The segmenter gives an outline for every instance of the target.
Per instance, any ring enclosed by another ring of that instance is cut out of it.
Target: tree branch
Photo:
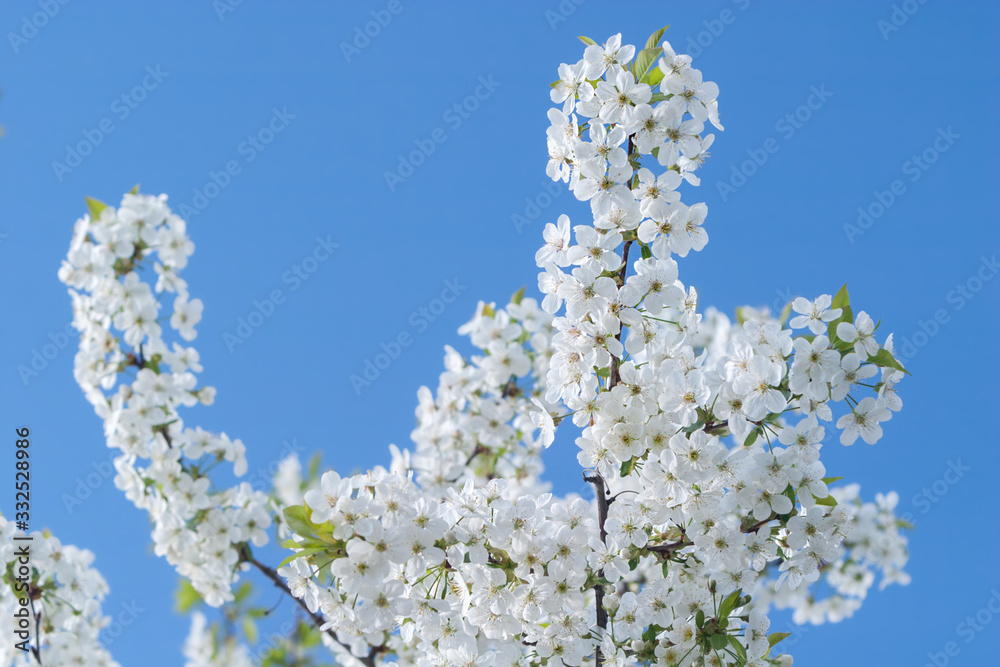
[[[39,596],[41,591],[29,585],[28,595],[31,612],[33,614],[36,626],[35,645],[32,649],[32,653],[39,665],[43,664],[41,656],[41,612],[35,610],[34,602],[36,591]]]
[[[620,382],[619,369],[619,362],[618,358],[612,355],[608,387],[609,391]],[[628,254],[632,239],[625,241],[623,249],[623,264],[618,276],[618,283],[624,286],[626,272],[628,267]],[[630,134],[628,141],[627,155],[630,159],[633,149],[633,138]],[[633,175],[629,177],[628,188],[631,192],[634,186],[634,179],[635,173],[633,170]],[[619,321],[619,330],[615,337],[620,342],[623,329]]]
[[[617,356],[612,355],[609,377],[609,390],[616,386],[620,381],[619,370],[619,360]],[[623,250],[623,265],[618,277],[619,282],[624,286],[625,276],[628,265],[628,254],[632,239],[625,242]],[[620,342],[623,331],[623,328],[619,322],[619,330],[615,337]]]
[[[651,546],[647,546],[646,550],[650,552],[663,554],[668,558],[675,552],[681,549],[694,544],[694,542],[688,539],[686,535],[676,542]],[[766,519],[756,522],[742,532],[746,534],[757,532],[764,525],[777,518],[777,514],[773,513]]]
[[[607,536],[605,525],[607,518],[609,504],[605,480],[597,471],[591,474],[584,473],[584,480],[594,485],[597,499],[600,536],[602,542],[606,544]],[[603,605],[604,595],[604,585],[599,583],[594,586],[595,593],[596,615],[597,626],[603,630],[607,629],[607,613]],[[604,658],[599,644],[595,654],[595,667],[602,667]],[[603,578],[603,569],[598,571],[598,577]]]
[[[292,598],[306,613],[317,628],[321,628],[325,623],[324,619],[317,613],[310,610],[303,600],[294,596],[289,588],[276,571],[258,561],[249,552],[248,548],[243,555],[243,559],[258,569],[281,590]],[[375,656],[385,647],[372,647],[367,657],[354,657],[367,667],[375,667]],[[331,628],[324,631],[335,641],[350,652],[350,647],[339,640]]]

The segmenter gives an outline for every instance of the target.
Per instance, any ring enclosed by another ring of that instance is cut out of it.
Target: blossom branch
[[[321,630],[326,621],[317,613],[312,611],[302,599],[294,596],[288,586],[275,570],[255,559],[247,548],[242,555],[243,559],[255,567],[277,587],[294,600],[305,612],[317,628]],[[367,657],[355,657],[367,667],[375,667],[375,657],[382,647],[372,647]],[[351,647],[339,640],[332,629],[326,629],[325,633],[349,652]]]
[[[590,474],[584,473],[584,480],[594,485],[597,502],[600,538],[603,543],[607,542],[606,522],[608,514],[609,502],[604,478],[596,471]],[[596,625],[605,631],[607,627],[607,612],[603,605],[604,595],[604,585],[599,581],[595,585]],[[599,644],[595,654],[595,667],[601,667],[603,663],[603,655]],[[603,578],[604,574],[603,569],[598,572],[598,578]]]

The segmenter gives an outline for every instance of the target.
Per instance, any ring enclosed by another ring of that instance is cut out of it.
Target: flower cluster
[[[0,648],[0,663],[20,667],[38,664],[38,656],[44,656],[44,664],[65,665],[85,665],[89,667],[119,667],[99,640],[99,634],[112,620],[102,614],[101,602],[108,593],[108,586],[97,570],[91,567],[95,557],[91,551],[63,544],[55,537],[45,532],[34,531],[29,536],[15,529],[15,523],[0,516],[0,560],[4,573],[4,580],[0,590],[0,612],[6,620],[15,619],[5,641]],[[30,555],[22,554],[25,547]],[[28,633],[21,636],[13,631]]]
[[[90,214],[77,221],[68,257],[59,271],[59,278],[69,286],[74,308],[74,326],[82,333],[75,361],[75,377],[104,423],[108,445],[122,452],[115,460],[116,484],[135,505],[150,512],[156,554],[167,558],[212,606],[231,599],[243,544],[263,545],[269,540],[266,530],[272,522],[265,495],[245,483],[222,489],[214,488],[207,471],[223,461],[230,462],[237,477],[247,470],[244,443],[197,428],[185,428],[178,408],[213,402],[215,389],[197,386],[196,373],[202,370],[197,351],[175,341],[168,346],[160,320],[161,301],[173,297],[169,325],[185,342],[194,339],[202,310],[201,300],[191,299],[181,273],[194,249],[183,220],[168,209],[166,198],[130,193],[125,195],[118,209],[89,199]],[[139,274],[151,264],[156,276],[153,286]]]
[[[109,445],[119,449],[116,484],[153,518],[155,546],[212,606],[230,602],[239,570],[252,563],[298,600],[326,646],[344,664],[453,665],[789,665],[775,647],[783,633],[770,633],[769,608],[792,608],[797,622],[838,621],[854,612],[881,571],[882,583],[905,583],[906,541],[894,512],[895,494],[862,504],[855,484],[834,489],[820,455],[829,429],[845,445],[880,440],[883,423],[903,406],[895,388],[906,372],[893,355],[892,335],[876,341],[877,323],[865,312],[854,313],[846,287],[812,300],[797,298],[779,315],[744,307],[733,321],[712,309],[700,312],[697,291],[680,281],[678,260],[705,248],[707,205],[681,203],[681,184],[695,185],[715,135],[705,133],[706,122],[720,130],[716,87],[663,39],[661,29],[639,50],[615,35],[602,45],[589,41],[580,62],[562,65],[551,93],[548,174],[590,205],[589,223],[572,226],[567,215],[546,226],[538,253],[540,303],[519,291],[503,309],[483,302],[461,331],[477,350],[467,358],[448,347],[437,390],[420,389],[413,450],[393,448],[390,465],[344,478],[333,470],[304,480],[296,458],[281,465],[271,497],[242,484],[217,490],[207,472],[223,460],[245,473],[244,447],[238,440],[185,427],[178,408],[213,402],[213,389],[197,387],[198,352],[176,341],[168,348],[159,320],[160,300],[174,294],[170,325],[185,342],[193,339],[202,308],[179,275],[193,249],[182,221],[158,198],[129,193],[117,210],[91,201],[91,214],[79,221],[61,279],[72,288],[76,326],[82,333],[75,376],[104,422]],[[543,448],[562,449],[567,429],[596,498],[554,497],[541,477]],[[218,639],[196,615],[185,653],[192,665],[241,664],[250,659],[244,646]],[[266,544],[273,514],[289,558],[271,574],[253,558],[249,547]],[[156,285],[139,277],[152,259]]]
[[[543,469],[540,452],[550,441],[551,429],[545,428],[535,437],[536,424],[531,420],[540,405],[546,414],[557,406],[545,402],[536,379],[545,377],[548,371],[552,337],[551,316],[542,310],[535,299],[523,297],[523,288],[504,309],[496,309],[494,304],[479,303],[474,319],[460,329],[482,353],[467,361],[451,347],[446,347],[445,366],[435,395],[425,386],[418,392],[417,425],[411,436],[416,448],[413,452],[397,453],[393,470],[416,472],[416,482],[427,492],[441,495],[471,479],[482,482],[497,476],[509,481],[511,493],[540,494],[548,489],[539,479]]]
[[[894,388],[904,372],[892,356],[891,336],[881,348],[866,312],[854,318],[846,291],[788,304],[792,320],[744,308],[742,322],[698,314],[696,292],[679,282],[676,259],[706,244],[704,204],[683,205],[676,190],[704,160],[711,136],[701,137],[705,119],[718,126],[716,89],[665,43],[656,74],[647,58],[613,36],[603,47],[591,44],[576,66],[563,65],[552,98],[565,106],[549,113],[549,174],[592,205],[593,224],[571,227],[566,215],[546,227],[538,261],[542,308],[518,295],[506,310],[483,304],[463,330],[485,354],[466,360],[449,348],[437,395],[421,389],[415,453],[394,451],[393,469],[345,479],[330,471],[288,518],[296,534],[291,564],[278,572],[358,657],[390,653],[408,664],[449,664],[484,658],[491,664],[531,664],[556,657],[571,666],[596,653],[615,664],[689,665],[698,656],[713,664],[764,664],[770,652],[768,605],[795,607],[798,618],[840,620],[857,603],[878,568],[899,582],[906,549],[888,506],[842,504],[829,492],[820,453],[833,404],[844,400],[850,409],[836,421],[843,443],[878,440],[881,423],[902,406]],[[570,417],[581,430],[578,458],[598,490],[598,522],[582,513],[579,499],[564,502],[539,495],[537,450],[552,443],[558,423]],[[810,590],[823,575],[835,594],[820,604]],[[657,175],[640,164],[647,154],[667,169]],[[875,556],[867,546],[877,533],[886,549]],[[634,244],[642,257],[627,260]],[[863,382],[881,371],[878,385]],[[873,396],[854,398],[870,386]]]
[[[321,611],[328,627],[360,657],[389,653],[405,664],[450,664],[480,657],[493,665],[516,665],[525,652],[540,659],[554,656],[578,665],[594,644],[589,637],[595,610],[586,604],[586,590],[595,583],[588,571],[589,542],[597,535],[590,504],[579,498],[554,501],[550,494],[520,496],[511,502],[507,481],[497,478],[479,486],[471,480],[440,498],[430,497],[409,478],[376,467],[367,474],[343,478],[333,471],[323,474],[320,486],[305,493],[305,506],[289,508],[284,513],[297,538],[285,545],[299,549],[278,573],[286,577],[293,594],[303,599],[312,611]]]
[[[851,616],[859,608],[875,580],[876,572],[881,572],[880,590],[892,583],[907,585],[911,578],[902,570],[908,559],[907,540],[899,530],[912,527],[894,515],[894,509],[898,501],[897,493],[877,494],[875,503],[861,503],[858,484],[852,484],[832,489],[831,493],[846,512],[848,521],[844,531],[845,538],[835,557],[824,563],[823,570],[829,590],[827,596],[820,595],[817,590],[804,587],[793,589],[786,587],[776,588],[772,580],[760,579],[756,595],[758,604],[794,609],[793,620],[799,624],[808,622],[815,625],[827,622],[838,622]]]
[[[638,54],[615,35],[602,46],[590,44],[576,66],[563,66],[552,98],[564,106],[549,112],[549,177],[566,181],[578,199],[590,201],[593,223],[572,227],[565,216],[544,230],[545,244],[536,257],[544,310],[556,315],[545,399],[563,403],[583,430],[577,441],[581,465],[597,470],[599,495],[608,484],[638,491],[633,495],[611,495],[603,543],[611,552],[654,553],[667,579],[675,574],[684,585],[662,585],[665,613],[655,620],[643,604],[630,612],[627,633],[615,612],[610,616],[608,651],[641,659],[653,638],[675,659],[693,654],[727,664],[755,663],[768,655],[769,644],[732,640],[723,617],[691,625],[695,609],[682,610],[684,597],[717,607],[717,598],[756,589],[762,569],[777,565],[776,590],[796,590],[817,580],[837,559],[852,516],[829,493],[819,449],[836,402],[846,402],[848,410],[835,422],[845,446],[861,437],[871,445],[882,436],[881,424],[902,406],[894,388],[905,372],[892,355],[891,335],[881,347],[874,338],[876,325],[864,311],[854,317],[847,290],[789,304],[796,315],[789,323],[760,312],[742,322],[701,322],[695,290],[680,283],[676,259],[705,248],[705,204],[684,205],[677,190],[683,181],[698,185],[692,171],[702,164],[713,136],[701,136],[706,119],[719,129],[716,85],[704,81],[689,59],[664,43],[658,72],[646,57],[659,35]],[[757,625],[767,627],[762,608],[755,608]],[[647,168],[654,157],[660,173]],[[877,385],[865,381],[882,372]],[[681,642],[678,627],[690,630]],[[642,256],[630,261],[629,250]]]

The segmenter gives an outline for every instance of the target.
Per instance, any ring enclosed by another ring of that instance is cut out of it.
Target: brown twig
[[[34,593],[38,590],[29,590],[28,594],[29,600],[29,604],[36,624],[35,645],[31,651],[39,665],[43,664],[41,657],[41,611],[36,611],[34,603],[35,597]]]
[[[609,391],[620,382],[619,367],[619,362],[618,358],[612,355],[608,387]],[[628,264],[628,255],[632,239],[625,241],[623,249],[623,264],[618,276],[618,281],[619,285],[624,285]],[[633,138],[630,134],[628,142],[627,156],[631,156],[634,147],[633,142]],[[634,174],[629,179],[628,184],[628,188],[631,192],[634,186]],[[623,329],[619,321],[619,330],[615,337],[620,342]]]
[[[258,569],[282,591],[292,597],[306,613],[317,628],[321,628],[325,623],[324,619],[317,613],[310,610],[303,600],[294,596],[289,588],[276,571],[256,560],[247,550],[243,555],[243,559]],[[385,647],[372,647],[367,657],[355,657],[367,667],[375,667],[375,656]],[[350,652],[350,647],[339,640],[331,628],[324,631],[335,641]]]
[[[603,477],[596,471],[591,474],[584,473],[584,480],[594,485],[597,499],[600,536],[602,542],[606,543],[607,535],[605,526],[609,506],[605,481]],[[607,628],[607,613],[603,605],[604,593],[604,585],[598,582],[594,587],[595,593],[596,614],[597,626],[603,630]],[[595,667],[603,667],[603,655],[599,644],[595,654]],[[602,568],[598,573],[598,578],[603,578],[604,573]]]
[[[668,558],[675,552],[681,549],[694,544],[694,542],[688,539],[686,535],[681,539],[671,543],[648,546],[645,549],[650,552],[663,554]],[[746,534],[757,532],[764,525],[778,517],[773,512],[770,517],[755,523],[742,532]]]

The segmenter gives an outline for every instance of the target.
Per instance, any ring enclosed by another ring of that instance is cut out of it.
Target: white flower
[[[862,311],[857,316],[853,325],[849,322],[840,322],[837,327],[837,336],[845,342],[854,344],[855,353],[864,360],[871,356],[876,355],[880,348],[874,338],[875,324],[871,318],[866,312]]]
[[[837,423],[837,427],[843,430],[840,440],[843,445],[852,445],[860,435],[866,443],[873,444],[881,438],[882,434],[881,422],[891,419],[891,412],[885,408],[873,397],[866,397],[849,413],[842,416]]]
[[[797,297],[792,303],[793,311],[801,314],[790,319],[789,326],[796,329],[808,327],[813,334],[822,334],[826,332],[828,323],[840,317],[842,309],[831,309],[832,297],[827,294],[818,296],[815,301],[811,302],[802,297]]]

